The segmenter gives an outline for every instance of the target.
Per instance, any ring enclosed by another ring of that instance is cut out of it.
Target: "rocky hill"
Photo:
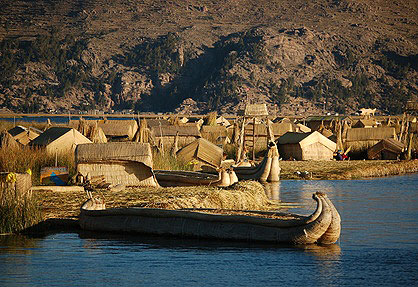
[[[234,113],[247,102],[267,103],[271,111],[287,115],[303,115],[324,112],[351,113],[361,107],[376,107],[384,114],[401,112],[405,101],[417,98],[417,38],[417,6],[415,0],[392,1],[346,0],[311,1],[297,0],[189,0],[179,1],[145,0],[141,1],[127,0],[106,1],[102,0],[57,0],[19,1],[3,0],[0,14],[0,109],[18,112],[112,110],[133,109],[137,111],[204,113],[213,110],[225,113]]]

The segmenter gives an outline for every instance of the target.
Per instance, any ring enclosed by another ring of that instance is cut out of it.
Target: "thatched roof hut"
[[[162,145],[164,149],[170,149],[174,145],[174,141],[177,134],[178,134],[178,144],[180,148],[192,142],[201,136],[197,126],[170,126],[153,126],[151,129],[151,135],[155,143],[161,146]]]
[[[371,118],[369,119],[360,119],[352,125],[352,128],[370,128],[377,127],[377,121],[375,119],[371,119]]]
[[[309,160],[329,160],[333,158],[333,155],[336,149],[336,143],[331,141],[320,133],[316,131],[309,133],[301,133],[289,132],[280,137],[277,141],[280,155],[284,159]]]
[[[138,129],[138,125],[136,120],[99,120],[98,122],[98,126],[102,129],[105,134],[107,138],[127,138],[128,140],[132,140],[136,133]]]
[[[15,127],[7,131],[19,144],[26,145],[31,141],[33,140],[40,135],[36,132],[32,130],[22,126],[15,126]]]
[[[170,126],[171,124],[168,120],[164,119],[148,118],[150,119],[146,119],[146,122],[148,126],[150,129],[154,127],[165,126]]]
[[[86,177],[88,174],[92,177],[103,177],[106,182],[113,185],[122,184],[128,186],[158,186],[153,174],[152,169],[153,165],[151,148],[148,143],[122,142],[110,142],[112,143],[90,144],[79,145],[76,150],[76,157],[77,171]]]
[[[376,144],[367,151],[368,159],[374,159],[391,160],[395,160],[399,158],[400,154],[404,151],[405,147],[402,143],[394,139],[383,139]]]
[[[36,138],[32,141],[30,143],[31,146],[36,146],[40,147],[45,148],[47,153],[53,154],[58,153],[65,153],[74,151],[77,145],[82,144],[88,143],[92,143],[91,141],[76,130],[72,128],[62,127],[51,127]]]
[[[203,138],[199,138],[184,147],[177,152],[177,157],[182,160],[186,162],[197,161],[194,165],[194,170],[205,169],[205,166],[216,168],[220,167],[222,161],[223,155],[223,149]]]

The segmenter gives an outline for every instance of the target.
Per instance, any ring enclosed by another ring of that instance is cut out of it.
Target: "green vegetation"
[[[19,68],[24,68],[25,65],[32,62],[45,64],[48,70],[53,73],[58,80],[58,84],[52,84],[40,87],[28,86],[25,92],[28,99],[33,93],[51,98],[60,97],[64,96],[71,87],[79,87],[86,82],[90,81],[88,78],[90,67],[82,64],[81,57],[82,52],[86,49],[87,45],[86,41],[82,39],[78,39],[68,36],[64,39],[60,38],[57,31],[53,30],[50,35],[42,35],[33,41],[20,41],[5,39],[0,44],[0,82],[3,86],[8,87],[14,83],[14,76]],[[20,108],[22,112],[38,111],[41,103],[36,102],[27,102]]]
[[[125,65],[140,67],[147,69],[152,73],[160,74],[163,73],[171,73],[176,74],[180,71],[181,65],[181,56],[179,52],[180,40],[178,36],[173,33],[170,33],[165,36],[152,40],[145,41],[145,42],[134,47],[125,57]]]

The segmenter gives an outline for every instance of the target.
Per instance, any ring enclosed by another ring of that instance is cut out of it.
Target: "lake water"
[[[0,236],[0,286],[216,286],[418,286],[418,174],[367,180],[337,181],[283,181],[268,194],[273,198],[296,203],[303,206],[290,211],[308,215],[316,206],[310,196],[316,191],[326,192],[340,212],[342,219],[342,232],[340,242],[329,247],[310,246],[302,247],[256,245],[252,244],[162,238],[138,235],[134,236],[87,233],[63,233],[50,235],[42,238],[32,238],[21,236]]]

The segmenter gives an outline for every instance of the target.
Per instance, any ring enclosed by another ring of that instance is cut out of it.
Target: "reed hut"
[[[353,151],[363,150],[371,147],[380,141],[384,139],[396,139],[395,127],[378,127],[376,128],[354,128],[348,129],[345,142],[345,148],[351,146]]]
[[[400,142],[394,139],[389,138],[391,139],[384,139],[380,141],[368,150],[367,154],[369,159],[394,160],[399,159],[401,153],[405,150],[405,145]]]
[[[352,128],[373,128],[378,126],[377,121],[375,119],[371,119],[371,118],[369,119],[360,119],[352,125]]]
[[[31,141],[38,137],[40,133],[38,133],[32,130],[22,126],[17,126],[9,130],[8,131],[8,132],[16,141],[17,142],[23,145],[27,145]]]
[[[29,143],[29,145],[44,148],[48,154],[75,152],[74,151],[77,145],[81,144],[92,143],[91,141],[76,130],[72,128],[62,127],[51,127],[39,136]]]
[[[153,164],[151,148],[148,143],[124,142],[110,142],[112,143],[90,144],[78,145],[75,153],[76,157],[77,171],[84,176],[97,177],[102,177],[106,183],[114,185],[122,184],[126,186],[149,186],[154,187],[158,185],[152,170]]]
[[[336,149],[336,143],[330,140],[317,131],[309,133],[301,133],[289,132],[280,137],[277,141],[280,155],[284,159],[309,160],[329,160],[333,159],[333,155]]]
[[[174,144],[175,139],[178,134],[178,144],[180,148],[194,141],[201,136],[198,127],[194,125],[192,126],[172,126],[166,125],[168,126],[153,126],[151,129],[151,136],[154,142],[164,149],[171,149]]]
[[[98,127],[102,129],[108,139],[113,140],[127,140],[131,141],[134,137],[138,129],[138,125],[136,120],[104,120],[98,120]]]
[[[214,169],[220,167],[223,157],[223,149],[203,138],[200,138],[185,146],[177,152],[177,157],[182,160],[186,162],[194,162],[193,169],[196,170],[206,170],[211,168]]]

